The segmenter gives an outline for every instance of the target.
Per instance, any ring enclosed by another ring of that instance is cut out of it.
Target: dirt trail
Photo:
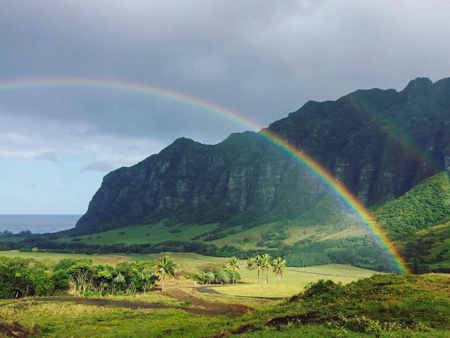
[[[101,306],[105,306],[125,308],[136,309],[149,309],[172,308],[177,308],[184,309],[184,307],[178,306],[173,306],[157,303],[139,301],[121,300],[115,300],[103,298],[94,298],[72,297],[43,297],[35,298],[31,301],[34,303],[39,302],[73,302],[77,304],[83,304]]]
[[[178,288],[172,288],[174,289],[169,289],[164,293],[167,295],[183,302],[189,302],[192,307],[182,308],[186,311],[191,313],[207,315],[211,315],[229,314],[239,316],[244,314],[248,311],[252,311],[252,308],[244,305],[238,304],[229,304],[217,302],[213,302],[200,299],[193,295],[197,292],[195,289],[191,289],[189,293],[185,291]]]

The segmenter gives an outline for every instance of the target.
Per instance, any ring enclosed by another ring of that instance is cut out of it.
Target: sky
[[[180,137],[187,137],[203,143],[216,144],[232,133],[261,128],[297,110],[308,101],[334,100],[358,89],[380,88],[402,90],[412,78],[427,77],[434,81],[450,76],[450,45],[448,41],[450,29],[450,0],[302,0],[264,1],[133,0],[123,1],[97,0],[42,0],[36,1],[0,0],[0,214],[83,214],[106,173],[123,166],[130,166],[159,151]]]

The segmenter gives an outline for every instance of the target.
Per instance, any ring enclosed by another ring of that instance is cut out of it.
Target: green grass
[[[124,243],[129,245],[134,244],[155,244],[167,241],[177,241],[188,242],[195,238],[195,242],[201,242],[207,244],[213,244],[221,247],[226,245],[233,246],[245,251],[264,248],[269,251],[273,249],[256,246],[262,239],[263,234],[279,231],[279,229],[285,229],[288,238],[282,240],[282,244],[292,245],[296,242],[308,238],[313,238],[316,240],[328,240],[349,237],[362,236],[366,234],[362,227],[352,226],[348,228],[336,228],[330,225],[319,225],[307,226],[292,224],[294,222],[282,223],[278,223],[274,222],[262,224],[249,229],[238,226],[221,230],[224,237],[209,241],[205,240],[207,234],[215,230],[220,226],[216,224],[197,225],[193,224],[172,224],[168,225],[164,220],[152,225],[139,225],[123,227],[93,234],[76,236],[77,237],[67,236],[61,237],[56,241],[65,243],[78,242],[90,245],[94,244],[107,245]]]
[[[154,244],[170,240],[183,241],[189,241],[196,236],[213,230],[217,228],[218,224],[200,225],[177,224],[169,226],[162,222],[151,225],[140,225],[123,227],[89,235],[77,236],[76,242],[77,241],[88,244],[101,244],[106,245],[122,243],[129,244],[145,244],[149,243]],[[66,236],[59,239],[58,242],[70,242],[75,241],[73,237]]]
[[[279,281],[272,272],[269,272],[269,283],[266,283],[265,276],[258,283],[257,271],[250,271],[245,268],[245,261],[240,261],[238,266],[242,267],[238,270],[241,275],[242,279],[240,284],[215,287],[216,291],[224,294],[236,296],[253,297],[282,298],[289,297],[303,290],[305,286],[311,283],[316,282],[320,279],[330,279],[337,283],[349,283],[356,280],[374,275],[376,272],[371,270],[363,269],[346,265],[335,264],[331,264],[320,266],[299,268],[291,267],[287,267],[284,275]]]
[[[234,246],[244,250],[251,250],[257,248],[256,244],[261,241],[261,235],[267,232],[273,231],[274,223],[269,223],[265,224],[259,225],[250,229],[246,229],[242,230],[241,227],[237,227],[231,228],[238,232],[234,234],[228,234],[226,237],[204,243],[209,243],[214,244],[220,247],[226,245]]]
[[[47,303],[34,303],[30,300],[0,307],[0,315],[3,322],[10,323],[17,321],[26,328],[37,328],[39,337],[161,337],[200,337],[206,334],[215,334],[220,332],[222,326],[227,324],[223,317],[208,317],[186,313],[185,311],[176,309],[131,309],[78,304],[69,302]]]
[[[289,237],[282,242],[287,245],[292,245],[296,242],[300,240],[305,240],[303,239],[311,238],[316,235],[317,231],[321,228],[317,225],[313,226],[289,226],[286,232],[288,236]]]
[[[257,320],[247,320],[244,325],[252,325],[251,330],[242,337],[293,337],[297,336],[318,337],[450,337],[450,286],[449,281],[450,275],[440,274],[431,274],[419,276],[386,274],[364,279],[345,285],[341,285],[322,281],[311,286],[303,293],[286,302],[278,303],[276,307],[258,312]]]

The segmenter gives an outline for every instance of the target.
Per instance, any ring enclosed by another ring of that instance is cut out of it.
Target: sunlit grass
[[[302,291],[306,285],[316,282],[320,279],[330,279],[337,283],[341,283],[345,284],[363,278],[369,277],[378,272],[369,270],[346,265],[330,264],[321,266],[298,268],[286,268],[283,278],[278,279],[271,271],[268,275],[269,283],[266,282],[265,272],[261,275],[258,283],[257,271],[250,271],[245,268],[245,261],[240,261],[240,267],[239,272],[242,276],[241,283],[234,285],[226,285],[213,288],[218,292],[229,295],[251,297],[283,298],[289,297]]]
[[[49,303],[31,303],[21,302],[0,307],[0,315],[4,323],[20,322],[26,328],[32,328],[37,327],[39,333],[37,337],[154,337],[158,336],[171,337],[200,337],[207,333],[215,334],[220,331],[225,322],[223,317],[208,317],[186,313],[182,310],[172,309],[133,309],[77,304],[67,302]]]
[[[170,240],[183,241],[190,241],[193,237],[214,230],[219,225],[215,224],[200,225],[184,224],[167,225],[163,222],[150,225],[139,225],[122,227],[98,233],[86,235],[78,236],[76,238],[80,243],[107,245],[122,243],[129,244],[146,244],[150,243],[154,244]],[[75,238],[67,236],[59,239],[58,242],[72,242]]]

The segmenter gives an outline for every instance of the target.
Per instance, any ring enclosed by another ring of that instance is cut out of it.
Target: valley
[[[304,268],[286,268],[283,278],[277,279],[272,273],[268,281],[258,281],[256,272],[247,270],[245,261],[238,261],[240,282],[234,285],[203,285],[189,278],[190,274],[213,264],[220,266],[227,262],[227,258],[207,257],[196,254],[170,254],[176,266],[176,277],[167,279],[165,292],[160,291],[160,282],[156,283],[156,288],[144,293],[81,297],[69,295],[0,300],[0,334],[42,337],[77,336],[106,337],[148,336],[155,337],[225,337],[244,334],[249,336],[285,337],[289,335],[347,336],[414,337],[443,337],[447,334],[450,303],[449,275],[432,274],[419,276],[380,274],[373,271],[342,265],[327,265]],[[162,255],[78,255],[47,253],[29,253],[12,251],[1,253],[5,257],[37,260],[49,266],[65,259],[91,259],[94,264],[117,264],[139,260],[147,262]]]

